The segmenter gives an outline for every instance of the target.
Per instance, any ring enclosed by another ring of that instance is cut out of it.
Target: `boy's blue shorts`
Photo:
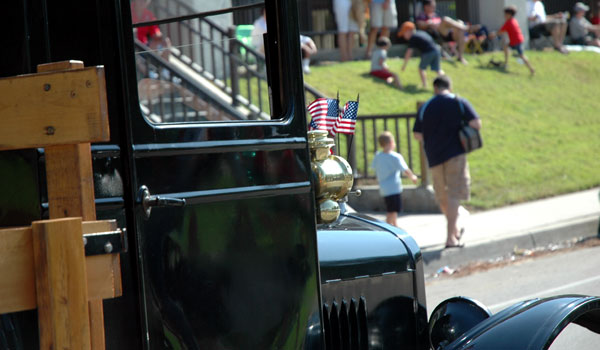
[[[395,212],[399,213],[402,212],[402,205],[401,194],[399,193],[397,194],[392,195],[388,196],[385,196],[384,199],[386,206],[386,211],[389,212]]]
[[[523,55],[523,52],[522,43],[519,44],[510,46],[511,49],[516,50],[519,55]]]
[[[421,54],[421,60],[419,65],[419,69],[424,70],[426,70],[429,65],[433,71],[440,71],[440,65],[441,55],[440,50],[436,49],[431,51],[424,53]]]

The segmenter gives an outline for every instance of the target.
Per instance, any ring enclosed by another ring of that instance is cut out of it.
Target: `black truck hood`
[[[412,237],[402,230],[363,216],[349,214],[340,216],[338,220],[332,224],[318,226],[318,250],[321,273],[321,283],[333,280],[353,279],[357,277],[373,276],[391,273],[397,273],[415,269],[416,263],[421,257],[420,249]]]

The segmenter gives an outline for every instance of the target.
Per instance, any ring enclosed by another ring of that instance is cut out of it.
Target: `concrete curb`
[[[403,187],[402,198],[403,212],[407,214],[414,213],[440,213],[439,207],[436,201],[432,186],[425,187],[421,186],[408,185]],[[360,212],[385,212],[386,208],[383,197],[379,194],[379,185],[363,185],[355,187],[363,192],[360,197],[350,196],[348,203],[356,210]]]
[[[534,249],[564,242],[575,239],[594,237],[598,236],[599,220],[598,215],[589,215],[551,225],[513,234],[482,242],[467,243],[464,248],[446,249],[442,246],[422,247],[422,253],[424,261],[424,269],[426,275],[434,274],[439,268],[446,266],[456,268],[471,262],[484,261],[504,256],[513,252],[515,247],[522,249]]]

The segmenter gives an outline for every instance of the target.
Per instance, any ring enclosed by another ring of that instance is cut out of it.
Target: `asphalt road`
[[[478,300],[490,308],[491,312],[495,313],[517,302],[538,297],[542,297],[565,294],[600,295],[600,246],[564,252],[558,252],[545,256],[517,262],[503,267],[494,268],[461,277],[448,276],[428,281],[426,285],[428,309],[430,313],[439,302],[454,296],[467,296]],[[551,348],[552,350],[565,349],[600,349],[600,336],[576,325],[571,325],[560,334]]]

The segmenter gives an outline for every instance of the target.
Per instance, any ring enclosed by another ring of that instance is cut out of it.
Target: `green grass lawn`
[[[454,91],[471,102],[483,120],[484,148],[469,155],[470,169],[473,182],[471,208],[487,209],[589,188],[600,185],[600,64],[600,55],[586,52],[563,55],[553,52],[527,52],[527,54],[537,72],[535,77],[530,77],[527,68],[511,57],[507,71],[485,67],[490,58],[503,59],[502,53],[479,56],[468,56],[469,66],[444,61],[441,68],[454,80]],[[305,76],[305,81],[332,98],[339,89],[341,103],[360,95],[359,115],[410,113],[415,111],[417,101],[424,101],[432,96],[432,89],[421,90],[417,70],[418,58],[410,62],[405,72],[400,75],[405,90],[398,90],[367,75],[370,65],[369,61],[329,64],[312,67],[312,74]],[[391,70],[400,73],[402,59],[390,57],[388,64]],[[373,136],[368,132],[366,137],[370,153],[374,152]],[[429,84],[435,75],[429,72]]]

